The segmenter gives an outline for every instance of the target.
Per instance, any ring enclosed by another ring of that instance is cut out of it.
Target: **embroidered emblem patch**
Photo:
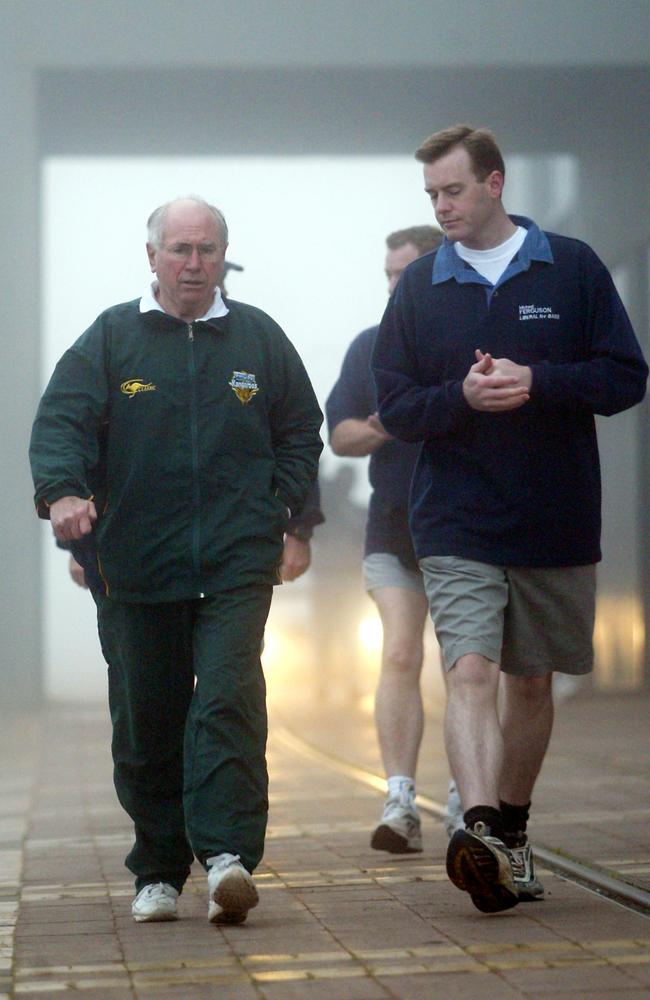
[[[234,371],[231,379],[228,383],[235,393],[242,404],[246,405],[259,390],[255,375],[250,373]]]
[[[120,391],[131,398],[140,392],[147,392],[156,390],[156,385],[150,382],[146,383],[140,379],[131,379],[123,382],[120,387]]]

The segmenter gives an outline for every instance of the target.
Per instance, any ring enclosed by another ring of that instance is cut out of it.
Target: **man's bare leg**
[[[541,768],[551,734],[553,719],[552,675],[530,678],[504,674],[502,681],[501,725],[504,737],[504,761],[500,784],[501,813],[505,842],[511,850],[520,901],[534,901],[543,897],[544,889],[536,876],[533,853],[527,837],[528,811],[535,782]]]
[[[450,767],[456,779],[464,807],[467,829],[457,831],[450,840],[446,862],[447,872],[453,884],[470,895],[475,906],[483,912],[498,912],[515,906],[519,901],[510,854],[502,841],[503,831],[499,803],[499,781],[503,765],[504,744],[497,712],[497,696],[500,672],[498,664],[477,653],[469,653],[459,658],[447,675],[448,700],[445,721],[445,738]]]
[[[500,718],[504,744],[504,760],[499,787],[500,800],[515,805],[524,806],[530,803],[535,782],[539,774],[550,739],[553,723],[552,674],[538,677],[525,677],[503,674],[503,694]]]
[[[503,739],[497,713],[497,693],[500,673],[498,664],[477,653],[470,653],[460,657],[447,674],[447,705],[445,717],[445,743],[451,771],[455,778],[465,811],[477,805],[499,807],[499,782],[503,761]]]
[[[372,594],[378,609],[383,627],[383,641],[381,671],[375,698],[375,716],[379,743],[386,775],[402,775],[414,778],[423,730],[423,706],[420,685],[423,656],[423,631],[427,616],[427,601],[424,595],[404,588],[384,587],[375,589]]]
[[[388,793],[381,820],[371,836],[371,847],[395,853],[420,851],[422,847],[420,819],[415,803],[415,775],[423,728],[424,717],[420,685],[420,679],[423,657],[423,630],[427,615],[427,602],[425,596],[415,591],[396,587],[384,587],[373,590],[372,595],[378,607],[384,631],[381,672],[375,700],[375,715],[379,742],[387,777]]]

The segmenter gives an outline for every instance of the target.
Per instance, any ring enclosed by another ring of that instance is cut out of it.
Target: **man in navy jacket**
[[[451,838],[447,858],[448,877],[484,912],[493,912],[542,895],[525,831],[532,791],[548,745],[553,720],[551,673],[583,674],[591,671],[596,564],[600,559],[600,476],[594,414],[610,415],[637,404],[644,395],[648,369],[623,306],[605,266],[585,243],[541,231],[531,220],[507,215],[502,202],[505,167],[492,133],[460,125],[433,134],[415,152],[424,167],[425,187],[446,237],[441,248],[408,266],[384,314],[373,357],[381,423],[394,436],[423,443],[411,489],[411,530],[448,676],[445,740],[450,767],[459,787],[466,827]],[[504,699],[499,716],[496,697],[500,671],[504,674]]]

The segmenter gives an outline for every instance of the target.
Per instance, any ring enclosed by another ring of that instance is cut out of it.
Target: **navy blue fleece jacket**
[[[612,415],[643,399],[648,369],[624,308],[605,266],[585,243],[541,231],[528,219],[511,217],[529,230],[525,242],[495,286],[460,259],[448,240],[435,252],[419,258],[406,269],[383,317],[372,360],[382,423],[389,432],[407,441],[424,442],[411,488],[411,528],[418,557],[452,555],[498,565],[561,566],[589,564],[600,560],[600,473],[594,414]],[[463,395],[463,381],[475,359],[475,348],[496,358],[505,357],[532,370],[531,400],[515,411],[492,414],[471,409]]]

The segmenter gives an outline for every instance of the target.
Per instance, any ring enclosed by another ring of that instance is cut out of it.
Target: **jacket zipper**
[[[196,371],[194,351],[194,335],[193,324],[189,322],[188,327],[189,359],[188,364],[190,379],[190,421],[192,465],[192,561],[196,579],[200,581],[201,572],[200,565],[200,499],[199,472],[198,435],[197,393],[196,384]],[[198,597],[203,598],[205,594],[199,590]]]

